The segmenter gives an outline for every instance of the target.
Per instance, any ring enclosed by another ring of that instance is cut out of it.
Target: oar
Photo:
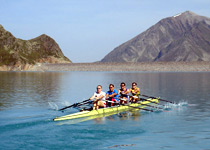
[[[153,112],[153,110],[151,110],[143,108],[131,106],[127,104],[119,104],[118,102],[117,104],[121,105],[126,106],[133,108],[140,109],[147,111]],[[127,101],[127,100],[117,97],[113,97],[116,99],[123,100],[123,101]],[[116,103],[116,102],[111,101],[107,100],[105,100],[112,103]]]
[[[151,100],[143,98],[140,98],[140,100],[149,101],[151,103],[152,103],[165,107],[167,105],[163,105],[156,102],[154,102]],[[164,108],[157,107],[150,105],[147,106],[149,107],[150,106],[155,108],[162,109]],[[137,96],[129,96],[131,97],[138,98]],[[146,104],[141,104],[144,105],[148,105]],[[159,98],[158,97],[158,99],[159,99]]]
[[[151,110],[143,108],[132,106],[131,106],[127,104],[118,104],[120,105],[127,106],[133,108],[140,109],[148,111],[153,112],[153,110]],[[127,100],[120,98],[116,98],[120,100],[126,101]]]
[[[87,104],[92,104],[93,101],[89,100],[89,101],[82,103],[78,103],[80,104],[76,103],[74,107],[76,107]]]
[[[140,100],[148,101],[155,104],[165,107],[167,105],[163,105],[156,102],[152,102],[154,101],[148,99],[140,98]]]
[[[163,106],[165,105],[158,104],[157,102],[154,102],[150,100],[142,98],[140,98],[140,100],[149,101],[151,103],[152,103]],[[144,104],[140,103],[143,105],[150,107],[161,109],[163,109],[163,108],[152,106],[153,105]],[[128,95],[131,97],[133,97],[139,99],[137,96]]]
[[[139,104],[144,105],[150,107],[161,109],[163,109],[163,108],[152,106],[153,105],[144,104],[140,102]],[[153,101],[141,98],[140,97],[140,101],[142,99],[146,101],[149,101],[150,103],[159,104],[157,102],[153,102]],[[129,96],[132,97],[137,98],[139,97],[133,96]]]
[[[155,104],[159,104],[156,102],[154,102],[150,100],[142,98],[139,98],[136,96],[129,95],[129,96],[137,99],[140,100],[148,101]]]
[[[64,108],[59,109],[59,111],[61,111],[71,107],[80,106],[84,104],[88,104],[84,102],[88,102],[89,104],[89,99],[88,99],[86,100],[85,100],[81,102],[72,104],[72,105],[64,107]]]
[[[151,105],[139,103],[142,105],[146,105],[145,106],[156,108],[158,109],[162,109],[164,108],[156,107]]]
[[[141,109],[147,111],[153,112],[153,110],[151,110],[143,108],[132,106],[131,106],[127,104],[120,104],[120,105],[126,106],[137,109]]]
[[[163,101],[168,102],[174,104],[176,104],[174,102],[162,99],[156,97],[144,95],[142,94],[139,95],[146,97],[155,99],[153,98],[155,98],[159,100],[159,101]]]

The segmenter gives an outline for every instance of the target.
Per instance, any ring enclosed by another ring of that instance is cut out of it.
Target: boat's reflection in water
[[[135,120],[136,120],[136,121],[140,119],[141,114],[139,110],[132,110],[134,111],[130,110],[132,111],[123,112],[116,114],[118,115],[120,120],[132,120],[130,119]]]

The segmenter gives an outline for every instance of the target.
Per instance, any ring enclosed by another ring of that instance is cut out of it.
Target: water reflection
[[[177,102],[186,101],[190,104],[198,104],[193,108],[199,111],[203,110],[208,111],[210,102],[210,73],[181,73],[165,72],[161,73],[145,72],[128,72],[124,73],[120,72],[43,72],[0,72],[0,109],[13,106],[18,107],[44,106],[45,108],[48,104],[48,102],[53,102],[60,107],[64,106],[65,102],[72,103],[81,101],[90,97],[94,92],[98,84],[103,85],[103,91],[108,91],[108,86],[111,82],[115,85],[115,89],[119,90],[121,81],[127,83],[127,88],[131,88],[131,83],[135,81],[141,89],[141,93],[148,95],[159,97],[159,96],[164,99]]]
[[[29,105],[43,104],[50,100],[50,101],[54,100],[59,99],[60,81],[62,77],[62,74],[54,73],[44,73],[36,72],[38,73],[30,72],[1,72],[0,75],[1,76],[0,81],[0,96],[1,102],[0,102],[4,107],[8,107],[22,105],[30,106],[26,104],[31,104]]]

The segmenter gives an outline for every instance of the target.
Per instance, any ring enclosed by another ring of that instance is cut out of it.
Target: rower
[[[120,86],[121,86],[121,89],[118,90],[119,95],[120,94],[119,98],[120,96],[119,103],[122,104],[128,103],[129,98],[128,94],[130,93],[129,89],[126,88],[126,85],[123,81]]]
[[[102,91],[102,86],[100,85],[97,86],[97,90],[89,99],[89,100],[93,100],[94,98],[93,109],[93,110],[98,109],[100,107],[101,107],[105,108],[106,106],[106,102],[105,97],[106,93]]]
[[[131,87],[130,91],[132,95],[130,99],[132,103],[136,103],[140,98],[140,88],[137,87],[137,83],[135,82],[132,83],[132,89]]]
[[[107,102],[107,106],[110,107],[116,105],[117,102],[118,104],[118,97],[119,99],[118,91],[114,89],[114,85],[112,84],[110,84],[109,87],[109,91],[107,91],[106,95],[106,99],[109,101],[113,101],[111,102]]]

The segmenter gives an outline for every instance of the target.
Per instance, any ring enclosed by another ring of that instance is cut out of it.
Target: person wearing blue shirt
[[[109,87],[109,91],[106,92],[106,99],[109,99],[107,100],[112,101],[112,103],[108,102],[107,106],[108,104],[108,107],[115,105],[118,101],[119,100],[118,97],[119,99],[118,91],[114,89],[114,85],[112,84],[110,84]]]

